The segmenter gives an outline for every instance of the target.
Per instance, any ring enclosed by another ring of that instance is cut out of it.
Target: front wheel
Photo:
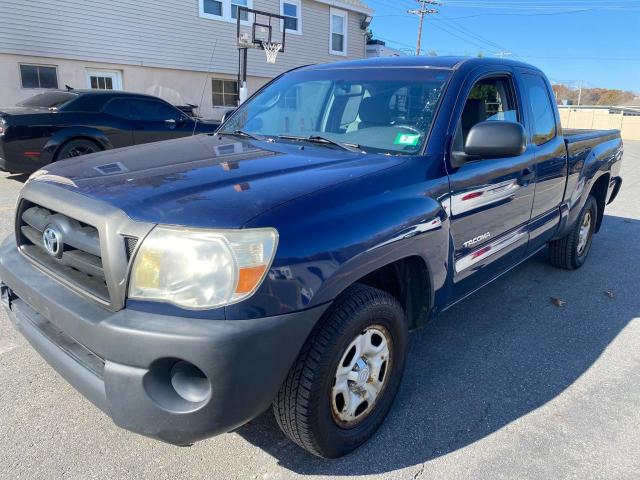
[[[307,341],[273,403],[274,414],[279,425],[288,438],[315,455],[327,458],[339,457],[358,447],[370,438],[384,420],[395,398],[403,372],[406,353],[407,329],[403,309],[395,298],[383,291],[363,285],[354,285],[345,291],[328,311],[322,322]]]
[[[592,196],[589,196],[574,226],[569,233],[560,239],[554,240],[549,243],[549,257],[551,264],[557,267],[565,269],[572,270],[579,268],[584,264],[590,250],[598,218],[598,207],[596,199]]]

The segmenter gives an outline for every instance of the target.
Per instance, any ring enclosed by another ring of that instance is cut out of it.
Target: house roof
[[[368,15],[373,15],[374,10],[361,0],[314,0],[320,3],[326,4],[338,8],[357,12],[362,13]]]

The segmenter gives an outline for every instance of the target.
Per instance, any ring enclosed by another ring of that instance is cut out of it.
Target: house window
[[[223,2],[216,0],[200,0],[200,12],[201,16],[206,16],[223,17]]]
[[[199,0],[199,17],[236,23],[238,16],[238,7],[244,7],[253,8],[253,0]],[[240,20],[245,24],[247,24],[249,20],[249,12],[242,12]]]
[[[234,107],[238,106],[239,100],[237,81],[217,79],[212,79],[212,103],[214,107],[224,106],[229,107]]]
[[[20,71],[22,88],[57,89],[58,88],[57,67],[53,66],[29,65],[20,64]]]
[[[87,83],[88,88],[99,90],[122,90],[122,73],[119,71],[112,71],[108,70],[104,71],[98,70],[87,70]]]
[[[285,16],[284,26],[287,30],[287,33],[295,33],[300,34],[302,33],[301,22],[301,5],[300,0],[281,0],[281,15]]]
[[[339,10],[332,8],[330,10],[330,54],[346,56],[347,48],[347,25],[348,15],[346,11]]]
[[[231,0],[231,17],[236,20],[238,16],[238,6],[248,7],[248,0]],[[240,16],[242,21],[248,21],[248,12],[242,11]]]

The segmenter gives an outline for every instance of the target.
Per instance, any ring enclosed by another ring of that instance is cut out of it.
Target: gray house
[[[200,113],[207,118],[220,118],[223,112],[238,102],[236,30],[237,6],[243,6],[285,15],[287,26],[286,50],[278,56],[276,64],[267,64],[263,50],[250,50],[248,61],[248,85],[250,93],[278,74],[296,66],[365,57],[365,27],[373,11],[360,0],[109,0],[103,3],[84,0],[1,0],[0,5],[0,105],[11,105],[45,89],[69,86],[76,88],[120,89],[158,95],[173,104],[200,104]]]

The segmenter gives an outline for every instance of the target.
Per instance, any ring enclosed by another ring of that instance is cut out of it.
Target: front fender
[[[401,165],[300,198],[257,217],[247,227],[274,226],[280,233],[278,252],[267,278],[251,300],[227,308],[227,318],[251,318],[256,315],[280,314],[314,307],[331,301],[349,286],[368,274],[384,266],[406,257],[417,256],[423,259],[429,272],[431,291],[423,293],[430,296],[433,305],[446,282],[449,257],[449,222],[445,211],[437,199],[445,196],[448,191],[447,175],[426,175],[436,180],[425,180],[425,158],[410,160]]]
[[[99,129],[87,126],[74,126],[61,129],[52,134],[43,148],[41,158],[48,163],[52,162],[56,153],[61,146],[68,141],[75,138],[86,138],[97,142],[104,150],[114,148],[107,136]]]

